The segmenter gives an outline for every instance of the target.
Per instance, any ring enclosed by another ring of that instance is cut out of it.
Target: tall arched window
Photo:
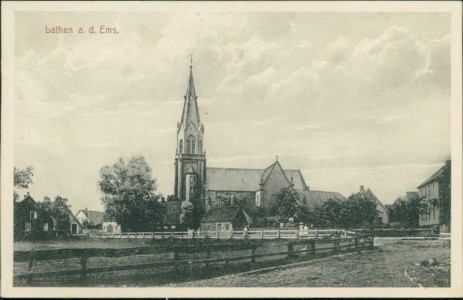
[[[194,154],[195,152],[195,139],[193,135],[189,135],[191,136],[188,136],[186,146],[186,153],[189,154]]]
[[[179,153],[182,154],[183,154],[183,140],[180,140],[179,149]]]

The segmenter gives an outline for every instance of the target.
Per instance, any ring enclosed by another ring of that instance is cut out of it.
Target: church
[[[194,85],[192,64],[191,66],[181,118],[177,125],[177,144],[175,158],[175,176],[174,197],[179,200],[191,202],[195,205],[200,206],[200,210],[205,213],[213,209],[233,206],[270,208],[274,195],[283,188],[291,186],[301,195],[301,202],[312,210],[318,205],[330,198],[345,199],[340,193],[334,192],[313,191],[308,186],[300,170],[284,169],[278,161],[278,157],[268,167],[260,169],[234,168],[213,168],[207,167],[206,151],[204,149],[205,126],[201,121],[198,103],[198,98]]]

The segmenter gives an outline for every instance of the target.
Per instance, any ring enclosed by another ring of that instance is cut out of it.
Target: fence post
[[[179,254],[178,249],[174,248],[173,256],[174,266],[176,274],[177,276],[179,271],[178,267],[178,263],[177,263],[179,260]]]
[[[359,244],[359,238],[357,237],[355,237],[355,250],[358,252],[360,252],[358,242]]]
[[[211,246],[208,245],[207,248],[207,257],[206,257],[208,261],[211,257]],[[207,260],[205,263],[206,268],[207,267],[209,263],[208,262]]]
[[[33,265],[35,254],[34,250],[30,250],[29,254],[28,271],[29,276],[27,278],[27,283],[30,284],[32,283],[32,279],[33,277],[31,272]]]
[[[80,275],[80,279],[82,282],[86,282],[87,280],[87,265],[88,259],[87,252],[84,250],[83,249],[80,259],[81,270]]]
[[[278,230],[277,235],[277,239],[280,239],[281,236],[280,231],[281,230]]]
[[[260,238],[263,239],[263,230],[261,230],[260,234]]]
[[[311,240],[310,243],[310,256],[313,256],[311,257],[315,256],[316,252],[316,247],[315,249],[316,243],[316,241],[315,240]]]
[[[253,265],[256,261],[255,252],[256,254],[257,245],[253,245],[252,248],[252,254],[251,263],[253,263]]]
[[[288,246],[288,252],[287,257],[290,258],[294,256],[293,249],[293,243],[289,242],[291,243],[288,243],[287,248]]]
[[[371,236],[370,244],[370,248],[373,249],[374,247],[374,236]]]
[[[339,237],[336,237],[334,240],[333,251],[331,252],[336,253],[340,252],[339,251],[339,244],[340,242]]]

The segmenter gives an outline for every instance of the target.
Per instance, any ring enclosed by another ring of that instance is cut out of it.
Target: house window
[[[260,195],[258,194],[256,194],[256,207],[260,207]]]
[[[26,222],[25,225],[25,231],[31,231],[31,223],[30,222]]]
[[[188,136],[186,146],[186,153],[189,154],[194,154],[195,152],[195,137],[194,139],[193,135],[189,135],[191,136]]]
[[[44,231],[48,231],[48,223],[45,223],[44,226]]]
[[[37,219],[37,212],[35,211],[30,211],[30,219],[33,220]]]
[[[184,153],[183,152],[183,140],[180,140],[179,151],[180,154]]]
[[[227,230],[227,232],[230,228],[230,224],[226,223],[228,224],[225,224],[225,230]]]

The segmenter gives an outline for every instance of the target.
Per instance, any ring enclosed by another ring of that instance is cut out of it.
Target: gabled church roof
[[[263,169],[248,169],[226,168],[207,168],[207,186],[209,190],[232,191],[243,191],[254,192],[259,190],[259,185]]]
[[[179,130],[182,124],[186,129],[190,125],[191,121],[198,129],[200,126],[200,122],[199,111],[197,103],[197,97],[195,91],[193,76],[192,70],[192,66],[190,66],[190,72],[186,94],[184,97],[184,104],[181,121],[179,128]]]
[[[260,189],[260,182],[265,182],[266,179],[275,165],[275,163],[264,169],[249,169],[227,168],[207,168],[207,186],[209,190],[226,191],[243,191],[254,192]],[[289,182],[292,176],[295,190],[306,190],[307,186],[303,177],[299,170],[283,170]]]

